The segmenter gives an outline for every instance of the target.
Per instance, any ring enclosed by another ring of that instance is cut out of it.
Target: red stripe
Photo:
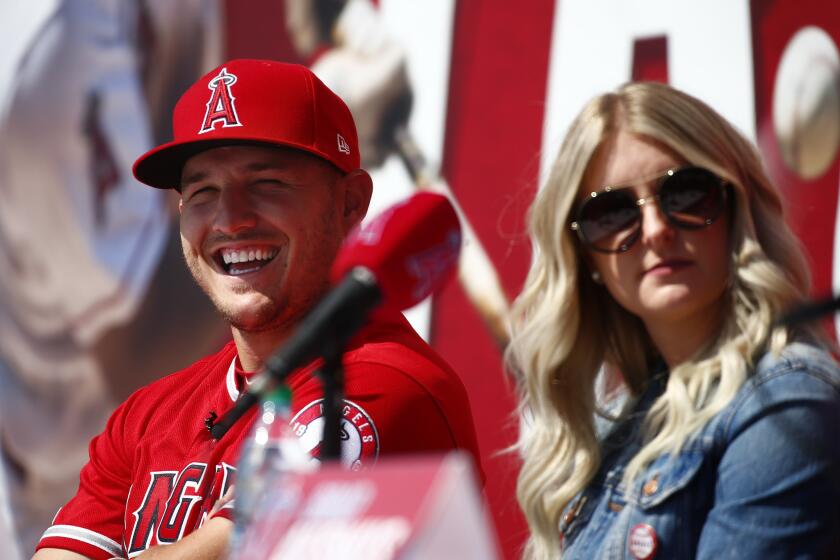
[[[443,171],[499,272],[508,295],[518,293],[530,260],[530,248],[524,235],[524,212],[534,195],[538,174],[554,2],[510,2],[466,0],[456,3]],[[473,307],[467,301],[460,287],[454,281],[436,300],[432,337],[435,346],[462,376],[470,396],[487,478],[486,492],[506,558],[518,558],[528,529],[514,499],[517,462],[512,455],[497,456],[497,452],[515,441],[514,400],[502,374],[501,355]]]

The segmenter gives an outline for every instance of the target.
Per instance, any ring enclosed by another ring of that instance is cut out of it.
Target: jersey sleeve
[[[133,398],[130,398],[114,412],[107,423],[105,430],[91,441],[89,448],[89,461],[81,471],[78,491],[74,497],[59,510],[50,527],[46,530],[36,549],[49,548],[65,549],[95,559],[107,559],[115,557],[125,557],[122,540],[126,504],[131,485],[131,469],[132,455],[126,451],[134,448],[128,421]]]
[[[401,454],[451,450],[457,447],[457,438],[449,421],[440,404],[424,386],[398,369],[386,365],[373,363],[360,363],[348,368],[346,398],[367,412],[377,429],[382,454]],[[348,420],[353,421],[352,415]]]

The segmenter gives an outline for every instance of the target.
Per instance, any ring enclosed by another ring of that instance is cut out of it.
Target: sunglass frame
[[[643,183],[656,182],[655,193],[647,197],[635,199],[634,204],[637,214],[633,232],[615,249],[608,249],[596,246],[587,239],[580,224],[585,207],[600,196],[631,188],[635,185],[607,186],[599,191],[591,193],[589,197],[578,205],[575,215],[575,220],[570,223],[570,227],[577,235],[582,244],[594,251],[612,254],[626,252],[638,241],[641,231],[641,207],[651,200],[655,200],[666,219],[676,227],[681,229],[694,230],[702,229],[711,225],[723,214],[728,202],[728,188],[729,182],[710,170],[700,166],[683,166],[669,169],[650,179],[639,181]],[[666,183],[673,180],[679,173],[700,172],[714,178],[714,184],[720,189],[721,199],[720,206],[712,217],[706,217],[704,223],[699,225],[688,224],[675,218],[662,206],[660,197],[662,189]]]

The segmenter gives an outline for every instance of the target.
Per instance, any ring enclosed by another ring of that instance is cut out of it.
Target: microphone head
[[[332,282],[338,282],[353,268],[364,267],[373,273],[382,296],[382,306],[401,311],[415,305],[444,285],[455,269],[461,246],[461,228],[454,208],[445,195],[422,192],[391,206],[349,234],[337,256],[331,271]]]

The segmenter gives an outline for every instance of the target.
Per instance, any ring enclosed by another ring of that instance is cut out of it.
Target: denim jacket
[[[603,464],[590,485],[567,506],[560,519],[564,559],[687,558],[726,558],[741,559],[840,558],[840,368],[826,352],[802,343],[788,345],[780,356],[765,355],[731,402],[686,443],[678,455],[658,457],[627,489],[621,481],[626,465],[640,448],[642,418],[664,388],[665,381],[652,382],[629,415],[624,416],[602,441]]]

